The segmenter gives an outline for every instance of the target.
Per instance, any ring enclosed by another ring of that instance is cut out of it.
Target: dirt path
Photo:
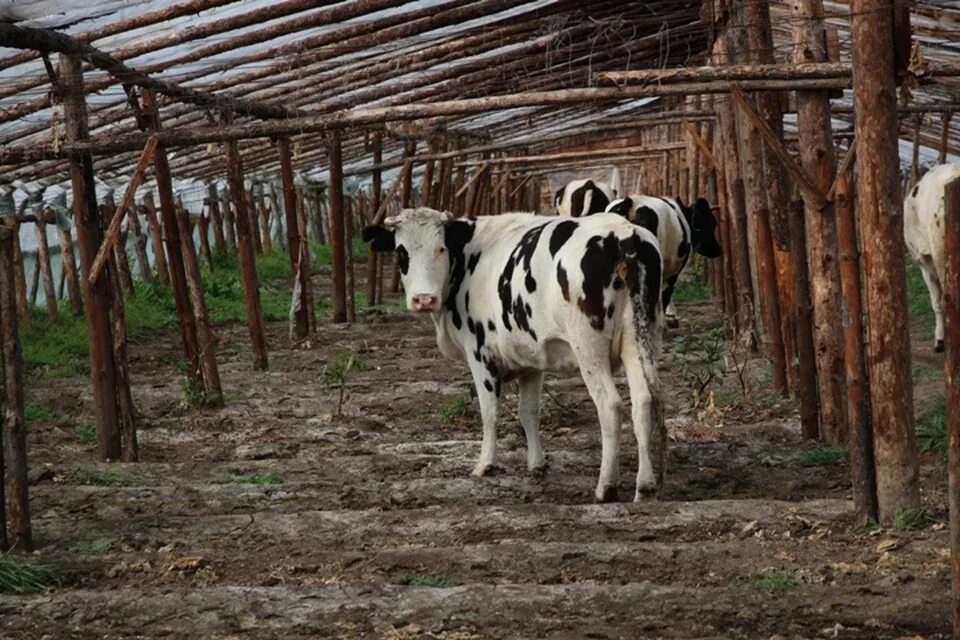
[[[689,371],[704,364],[705,354],[684,346],[718,322],[708,304],[682,306],[684,324],[663,364],[672,434],[668,480],[660,501],[596,505],[591,499],[600,459],[595,413],[578,379],[551,379],[542,433],[551,468],[542,480],[526,475],[523,449],[515,430],[515,389],[508,388],[501,443],[503,474],[478,480],[467,476],[479,449],[480,428],[465,366],[440,359],[428,320],[394,312],[371,314],[352,327],[323,324],[315,349],[289,349],[284,325],[270,326],[270,372],[252,373],[244,328],[224,327],[218,354],[229,405],[223,410],[181,410],[175,333],[133,347],[134,396],[142,413],[142,464],[125,465],[117,486],[93,486],[90,448],[78,443],[74,427],[91,409],[86,379],[43,381],[32,387],[30,401],[55,407],[59,417],[38,422],[31,431],[32,499],[39,560],[61,567],[65,584],[44,594],[0,597],[0,638],[194,637],[199,638],[590,638],[947,637],[949,598],[946,531],[935,525],[916,532],[858,531],[851,525],[845,464],[808,465],[792,406],[765,394],[762,365],[751,368],[752,402],[724,402],[699,417],[690,408]],[[348,375],[343,415],[335,415],[339,390],[322,385],[326,365],[347,352],[361,358],[364,369]],[[935,510],[943,507],[943,463],[932,458],[924,460],[925,497]],[[621,496],[630,496],[636,452],[629,426],[624,425]],[[728,375],[716,386],[717,399],[738,397],[736,376]]]

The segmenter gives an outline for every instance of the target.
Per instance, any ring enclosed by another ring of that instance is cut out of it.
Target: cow
[[[408,309],[431,316],[440,353],[448,358],[467,360],[478,395],[483,431],[481,451],[472,475],[484,476],[495,467],[498,406],[503,383],[516,379],[519,383],[519,417],[527,442],[527,467],[532,474],[544,473],[546,463],[539,437],[539,406],[545,372],[580,372],[597,409],[602,435],[601,471],[594,495],[603,502],[617,500],[619,437],[623,404],[612,375],[619,365],[625,370],[632,404],[632,420],[639,451],[635,501],[656,489],[660,479],[651,462],[651,434],[659,438],[663,419],[656,365],[661,350],[662,308],[660,303],[661,259],[654,235],[616,215],[603,213],[580,219],[512,213],[467,220],[426,208],[406,209],[375,227],[367,227],[362,235],[374,251],[396,251]]]
[[[554,205],[557,211],[561,216],[578,217],[603,212],[611,200],[615,197],[616,193],[607,184],[587,179],[579,179],[570,182],[556,192]]]
[[[657,196],[631,195],[609,203],[606,210],[623,216],[634,223],[649,230],[657,237],[663,261],[663,285],[662,299],[667,326],[674,327],[678,326],[675,306],[672,299],[677,281],[688,263],[692,251],[711,259],[721,256],[722,250],[715,233],[717,222],[707,201],[701,197],[691,206],[684,205],[679,199]]]
[[[904,239],[909,252],[918,264],[927,286],[935,316],[934,350],[941,353],[944,349],[943,284],[945,280],[945,225],[944,221],[945,211],[944,197],[946,184],[960,176],[960,163],[938,165],[928,171],[911,190],[904,201]]]

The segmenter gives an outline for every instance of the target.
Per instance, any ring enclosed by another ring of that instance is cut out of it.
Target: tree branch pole
[[[960,179],[954,179],[945,187],[945,243],[944,247],[945,269],[943,300],[945,327],[945,353],[944,368],[946,387],[945,403],[946,407],[946,429],[948,448],[948,488],[953,604],[953,621],[954,637],[960,636]]]
[[[328,192],[330,211],[330,241],[332,252],[332,292],[333,322],[347,322],[346,277],[346,257],[345,244],[348,240],[345,231],[345,218],[343,188],[343,174],[340,136],[334,133],[328,140],[329,183]]]
[[[296,191],[294,183],[290,142],[288,138],[281,138],[276,142],[281,168],[282,190],[284,211],[287,228],[287,241],[292,273],[299,284],[299,299],[294,302],[294,333],[299,340],[306,339],[310,333],[310,312],[313,298],[310,294],[309,263],[309,255],[304,236],[299,227],[297,212]]]

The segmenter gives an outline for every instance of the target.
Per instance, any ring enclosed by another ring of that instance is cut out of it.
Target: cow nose
[[[413,296],[412,303],[414,311],[431,311],[435,310],[438,299],[437,296],[429,294],[418,294]]]

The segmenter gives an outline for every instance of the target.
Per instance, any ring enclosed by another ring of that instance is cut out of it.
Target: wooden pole
[[[806,237],[804,222],[804,202],[795,196],[789,204],[788,219],[790,227],[789,234],[791,238],[790,257],[792,262],[791,271],[794,281],[793,315],[796,325],[798,370],[797,375],[797,395],[800,405],[800,414],[802,434],[805,439],[816,439],[820,438],[819,421],[819,405],[817,393],[817,374],[813,335],[813,315],[808,268],[807,264]]]
[[[170,285],[170,276],[163,244],[161,227],[156,212],[156,207],[152,192],[149,192],[144,195],[144,210],[154,256],[158,280],[165,286]]]
[[[133,462],[138,460],[138,448],[136,434],[135,411],[129,384],[129,371],[127,353],[127,340],[123,302],[123,298],[120,292],[120,279],[115,259],[111,258],[107,263],[105,275],[108,279],[111,292],[113,341],[113,359],[117,383],[117,410],[119,418],[119,429],[121,444],[121,460],[125,462]]]
[[[214,262],[209,239],[210,231],[210,219],[209,214],[201,210],[200,214],[197,218],[198,234],[201,254],[208,267],[212,272],[214,266]]]
[[[49,320],[56,323],[59,319],[56,293],[50,259],[46,224],[42,212],[38,212],[35,228],[37,243],[37,267],[41,269],[45,298],[45,304]]]
[[[367,273],[367,298],[369,306],[377,305],[378,297],[378,263],[381,259],[377,252],[371,250],[368,254]],[[372,179],[370,205],[372,214],[371,219],[371,224],[376,224],[376,213],[380,208],[382,192],[382,175],[380,169],[375,169],[372,174]],[[378,132],[373,135],[371,143],[374,165],[379,165],[382,161],[382,135]]]
[[[953,115],[953,111],[948,111],[942,114],[941,133],[938,159],[940,164],[943,164],[947,162],[948,147],[950,128],[950,123]]]
[[[330,237],[332,260],[332,294],[333,322],[347,322],[347,313],[345,264],[346,258],[345,245],[346,241],[345,232],[341,143],[339,134],[332,134],[328,140],[329,173],[330,179],[328,190],[330,217]]]
[[[166,250],[169,272],[180,332],[186,358],[189,366],[188,375],[197,383],[201,383],[200,350],[197,333],[196,320],[190,305],[188,288],[180,239],[180,234],[170,172],[165,149],[158,145],[153,154],[154,171],[162,219],[163,244]],[[144,89],[141,94],[145,126],[155,132],[159,132],[161,125],[155,98],[152,92]],[[147,204],[149,210],[152,202]]]
[[[210,212],[210,219],[214,237],[214,245],[217,256],[222,257],[227,254],[227,247],[224,233],[222,216],[220,210],[220,204],[216,186],[212,181],[207,187],[208,191],[207,201]],[[211,263],[211,271],[214,267]]]
[[[815,349],[817,357],[817,376],[820,405],[821,437],[833,444],[846,444],[848,440],[843,378],[844,356],[842,323],[837,302],[841,297],[837,249],[835,212],[832,205],[824,207],[804,192],[807,251],[813,304]],[[821,91],[797,91],[797,122],[801,165],[804,172],[821,193],[826,193],[834,181],[836,166],[828,93]],[[793,4],[794,58],[797,63],[826,61],[822,0],[796,0]]]
[[[346,204],[344,212],[344,229],[346,300],[347,321],[352,322],[356,322],[354,263],[353,244],[355,207],[357,201],[356,197],[346,198]]]
[[[281,168],[282,191],[287,230],[287,240],[292,273],[299,284],[299,299],[294,302],[294,333],[297,338],[303,340],[309,336],[310,287],[309,272],[309,260],[302,262],[301,242],[306,243],[299,229],[297,212],[296,191],[294,184],[290,143],[288,138],[281,138],[276,142]]]
[[[266,342],[256,269],[254,244],[247,209],[242,162],[236,143],[231,142],[224,145],[230,196],[236,215],[236,235],[247,316],[247,322],[252,346],[253,364],[254,370],[267,370],[268,363]]]
[[[134,291],[133,281],[128,259],[126,246],[127,234],[125,229],[119,228],[116,243],[105,255],[109,256],[114,262],[117,268],[122,288],[126,290],[129,295],[133,295]],[[113,218],[116,208],[111,197],[106,203],[100,205],[102,219],[107,220]],[[114,293],[123,296],[119,287]],[[92,271],[88,278],[93,277]]]
[[[871,409],[877,477],[878,510],[881,523],[890,524],[898,512],[919,506],[918,467],[914,438],[913,395],[903,236],[902,201],[899,182],[899,161],[896,112],[896,90],[894,72],[891,11],[879,11],[871,0],[852,0],[853,73],[857,156],[857,213],[863,245],[870,248],[863,256],[868,325],[867,358],[872,401]]]
[[[236,211],[232,206],[232,200],[229,188],[222,193],[222,207],[225,236],[225,241],[228,253],[233,253],[237,246],[235,218]]]
[[[401,209],[408,208],[411,204],[412,180],[413,166],[412,162],[405,162],[400,175],[401,195],[401,201],[400,205]],[[398,259],[395,255],[394,260],[390,291],[395,294],[399,291],[400,279],[400,273]],[[411,138],[405,141],[404,152],[403,154],[405,158],[411,158],[415,155],[417,142],[415,139]]]
[[[97,419],[98,454],[101,460],[119,460],[122,452],[117,394],[117,382],[113,354],[113,338],[110,323],[111,303],[109,285],[106,276],[102,275],[96,282],[90,283],[85,276],[81,279],[87,325],[87,336],[90,349],[90,368]],[[92,157],[88,154],[82,154],[70,160],[71,182],[73,194],[74,218],[77,230],[81,269],[84,275],[90,273],[94,257],[103,237],[100,213],[96,200]],[[67,140],[73,142],[86,139],[88,135],[86,108],[80,60],[76,57],[61,55],[60,62]]]
[[[83,303],[80,291],[80,286],[73,246],[71,226],[67,218],[55,212],[57,216],[57,224],[58,238],[61,254],[62,272],[66,287],[72,313],[76,316],[83,315]]]
[[[944,368],[946,388],[945,398],[946,410],[946,428],[948,448],[949,508],[953,601],[953,622],[954,638],[960,637],[960,180],[955,179],[945,186],[945,238],[944,242],[945,272],[943,298],[945,333],[945,353]]]

